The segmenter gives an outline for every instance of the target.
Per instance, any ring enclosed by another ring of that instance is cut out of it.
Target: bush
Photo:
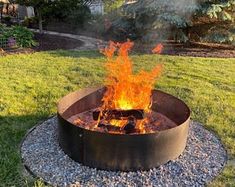
[[[208,32],[201,40],[205,42],[222,43],[228,44],[235,45],[235,27],[231,29],[224,28],[220,28],[216,27],[216,28],[209,30]]]
[[[79,25],[83,26],[85,22],[87,22],[91,17],[91,13],[89,7],[85,6],[81,6],[79,7],[75,10],[74,10],[66,17],[66,21],[70,23],[75,25]]]
[[[5,16],[7,17],[3,17],[3,20],[6,22],[10,22],[11,21],[11,17],[9,16]]]
[[[37,44],[34,40],[33,38],[34,36],[33,32],[26,28],[21,26],[6,27],[5,25],[0,25],[0,40],[3,41],[5,41],[4,40],[8,42],[8,47],[11,47],[13,44],[15,39],[15,42],[18,47],[31,47],[36,45]]]
[[[10,16],[7,16],[3,17],[3,21],[2,19],[3,23],[4,23],[8,25],[9,27],[11,24],[11,17]]]
[[[207,27],[207,34],[210,35],[210,29],[214,27],[218,27],[222,24],[228,24],[234,25],[235,17],[235,0],[195,0],[191,1],[185,0],[139,0],[134,3],[125,5],[120,8],[121,16],[118,17],[113,21],[112,28],[113,33],[121,37],[126,37],[130,36],[134,39],[139,39],[146,42],[157,42],[155,40],[170,39],[181,42],[193,41],[191,30],[195,27],[199,28],[195,34],[200,38],[202,38],[206,35],[198,35],[201,29]],[[231,42],[232,38],[231,34],[225,32],[221,35],[220,33],[212,33],[211,37],[206,37],[206,38],[217,42]],[[232,27],[226,27],[227,31]]]
[[[22,25],[23,26],[32,28],[33,27],[38,24],[38,18],[36,17],[25,17],[24,21],[21,23]]]
[[[122,6],[122,5],[124,2],[124,0],[103,0],[104,5],[104,9],[105,13],[109,13],[117,9]]]

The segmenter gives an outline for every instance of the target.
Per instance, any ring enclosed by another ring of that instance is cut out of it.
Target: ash
[[[165,164],[157,168],[154,168],[148,171],[128,172],[113,172],[98,170],[84,166],[70,159],[59,147],[57,133],[57,118],[53,117],[39,125],[29,132],[22,144],[21,149],[21,154],[23,163],[29,171],[36,176],[41,178],[46,182],[54,186],[103,186],[115,187],[134,186],[134,187],[141,186],[204,186],[222,171],[227,159],[227,155],[225,150],[219,139],[215,135],[204,128],[203,126],[196,122],[191,122],[189,132],[186,149],[180,157]]]
[[[111,133],[126,134],[126,132],[117,128],[116,130],[112,129],[113,130],[106,130],[104,127],[110,124],[109,121],[105,120],[101,120],[100,122],[106,125],[102,126],[97,126],[97,121],[93,120],[92,113],[92,112],[97,109],[91,109],[93,110],[86,111],[75,115],[69,118],[68,121],[73,124],[89,130],[91,130],[101,132]],[[151,113],[146,114],[145,119],[148,121],[143,123],[144,131],[145,132],[139,132],[134,131],[134,132],[129,134],[135,134],[150,133],[158,131],[160,131],[176,127],[178,125],[177,124],[162,114],[154,111],[149,112]],[[139,126],[138,123],[141,123],[142,120],[137,120],[136,122],[136,126]],[[123,124],[128,123],[123,121],[123,122],[125,123]]]

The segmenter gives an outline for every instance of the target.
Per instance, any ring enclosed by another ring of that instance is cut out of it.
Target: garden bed
[[[42,51],[46,51],[62,49],[65,50],[73,49],[81,47],[83,44],[83,42],[79,40],[73,39],[66,37],[45,34],[41,35],[37,33],[35,33],[34,36],[35,39],[38,43],[38,45],[34,47],[30,48],[18,48],[8,49],[1,52],[0,51],[0,55],[17,54],[23,53],[25,54]]]
[[[66,37],[45,34],[41,35],[37,33],[35,33],[35,37],[36,41],[40,44],[38,46],[34,47],[33,48],[34,51],[44,51],[51,50],[64,49],[64,50],[77,48],[82,46],[83,44],[83,42],[78,40]]]
[[[188,44],[172,42],[173,41],[165,41],[167,42],[163,42],[164,50],[163,48],[162,54],[171,55],[182,56],[203,57],[210,57],[229,58],[235,58],[235,46],[222,44],[205,43],[193,42]],[[143,45],[141,42],[140,44],[136,43],[135,47],[135,51],[137,52],[144,53],[151,53],[151,50],[155,47],[152,45]]]
[[[170,42],[163,43],[164,47],[162,54],[171,55],[182,56],[205,57],[209,57],[230,58],[235,58],[235,47],[230,45],[215,44],[201,43],[197,43],[185,44]],[[74,49],[78,48],[83,46],[83,42],[79,40],[66,37],[46,34],[41,35],[35,32],[35,38],[39,45],[31,48],[19,48],[12,50],[6,50],[3,54],[26,53],[31,53],[41,51],[45,51],[61,49],[67,50]],[[134,51],[138,53],[150,53],[153,46],[151,45],[146,45],[135,43]]]
[[[235,47],[230,45],[215,44],[205,43],[191,43],[190,45],[184,44],[172,43],[166,44],[166,50],[162,53],[165,54],[182,56],[205,57],[211,57],[230,58],[234,58],[235,56]]]

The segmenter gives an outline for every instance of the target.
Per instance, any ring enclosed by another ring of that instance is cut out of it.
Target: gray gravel
[[[224,166],[226,162],[227,158],[226,152],[223,146],[219,140],[215,135],[204,128],[199,123],[193,122],[190,125],[189,135],[186,149],[179,158],[157,168],[152,169],[148,171],[128,172],[111,172],[98,170],[83,166],[69,158],[60,148],[58,144],[57,133],[57,120],[55,116],[39,125],[32,131],[28,135],[23,142],[21,149],[21,153],[24,165],[28,167],[30,171],[50,184],[54,186],[69,186],[75,184],[71,186],[113,186],[118,187],[129,186],[133,187],[146,186],[203,186],[217,176]]]

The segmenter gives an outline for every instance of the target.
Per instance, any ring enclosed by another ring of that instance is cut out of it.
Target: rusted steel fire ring
[[[132,135],[124,134],[114,134],[98,132],[85,129],[71,123],[68,120],[71,116],[97,107],[101,105],[101,100],[106,89],[104,88],[89,88],[71,93],[61,99],[58,105],[59,141],[60,146],[65,153],[74,160],[87,166],[100,169],[116,171],[126,171],[147,170],[151,168],[156,167],[176,158],[184,151],[186,144],[190,119],[190,111],[187,105],[179,99],[173,96],[158,90],[152,90],[152,101],[153,101],[151,109],[164,115],[176,123],[177,127],[162,131],[146,134],[136,134]]]

